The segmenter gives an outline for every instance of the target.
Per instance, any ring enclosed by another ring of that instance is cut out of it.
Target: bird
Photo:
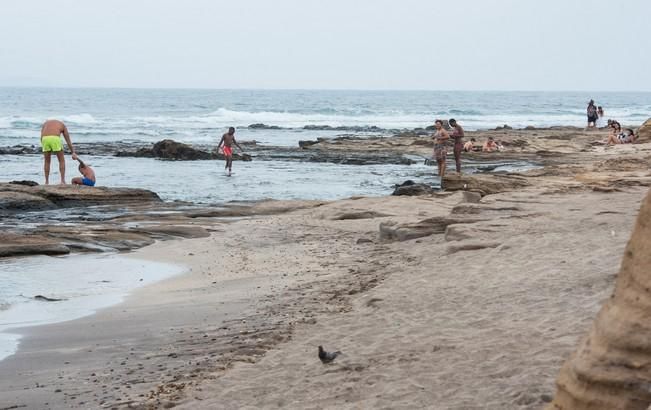
[[[343,353],[341,351],[329,352],[325,351],[322,346],[318,346],[318,356],[322,363],[326,364],[330,363],[339,355]]]

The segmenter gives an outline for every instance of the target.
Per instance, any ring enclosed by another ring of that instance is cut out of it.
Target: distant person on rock
[[[79,166],[78,168],[83,177],[76,177],[71,180],[72,184],[79,185],[94,186],[96,182],[95,172],[91,167],[84,163],[81,159],[77,158],[78,163],[79,161]]]
[[[436,120],[435,125],[436,131],[432,137],[435,141],[433,154],[438,166],[438,173],[441,179],[444,177],[446,168],[446,158],[447,154],[446,143],[449,138],[448,132],[443,128],[443,124],[442,120]]]
[[[484,143],[484,144],[482,148],[482,152],[492,152],[498,150],[499,148],[492,136],[487,138],[489,139]]]
[[[58,159],[61,184],[65,184],[65,160],[61,135],[65,138],[66,143],[71,152],[73,161],[77,159],[77,156],[69,135],[67,128],[63,122],[54,119],[45,121],[42,126],[40,139],[44,158],[45,185],[49,184],[49,179],[51,159],[51,154],[54,152]]]
[[[588,126],[587,124],[588,129],[591,129],[595,127],[598,119],[598,113],[597,108],[594,103],[594,100],[591,99],[589,102],[586,110],[588,119]]]
[[[225,169],[229,170],[227,176],[231,176],[232,170],[232,164],[233,144],[237,146],[242,152],[243,150],[240,145],[236,142],[235,137],[235,127],[230,127],[227,133],[223,134],[223,135],[217,147],[218,152],[222,146],[223,152],[226,162]]]
[[[456,168],[456,171],[460,176],[461,172],[461,153],[463,149],[463,143],[464,131],[462,127],[457,123],[455,119],[449,119],[448,123],[452,127],[452,131],[451,136],[454,141],[454,147],[453,151],[454,155]]]
[[[466,142],[463,147],[464,151],[467,152],[471,152],[475,151],[475,145],[476,140],[475,138],[471,138],[470,141]]]

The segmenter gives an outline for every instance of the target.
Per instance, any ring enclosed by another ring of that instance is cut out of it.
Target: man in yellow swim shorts
[[[58,120],[47,120],[43,125],[41,131],[41,141],[42,151],[44,155],[44,162],[45,184],[49,184],[49,178],[51,159],[51,154],[55,153],[59,163],[59,168],[61,180],[61,184],[65,184],[65,160],[61,136],[62,134],[72,154],[72,159],[76,160],[77,156],[69,135],[68,131],[64,123]]]

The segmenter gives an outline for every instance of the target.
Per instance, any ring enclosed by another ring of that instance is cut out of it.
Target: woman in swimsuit
[[[461,153],[463,149],[463,142],[464,132],[462,126],[458,125],[455,119],[450,119],[449,124],[453,129],[451,136],[454,140],[454,154],[456,169],[456,171],[460,176],[461,172]]]
[[[446,158],[447,152],[445,143],[449,138],[447,131],[443,127],[443,122],[440,120],[436,120],[435,125],[436,131],[432,138],[433,138],[435,142],[434,147],[434,158],[436,159],[438,167],[438,173],[442,180],[444,176],[446,168]]]
[[[621,126],[618,122],[613,120],[610,124],[610,132],[607,140],[607,144],[610,145],[620,144],[621,143],[621,139],[620,135],[622,134]]]

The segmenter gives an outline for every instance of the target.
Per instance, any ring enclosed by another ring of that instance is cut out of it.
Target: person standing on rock
[[[41,131],[41,136],[40,140],[44,157],[44,162],[45,184],[49,184],[49,179],[51,159],[51,154],[55,153],[59,163],[59,168],[61,184],[65,184],[65,160],[61,135],[65,138],[66,143],[71,152],[73,161],[77,159],[77,155],[69,135],[67,128],[64,123],[58,120],[51,119],[44,122]]]
[[[225,169],[229,170],[227,176],[231,176],[232,166],[232,155],[233,153],[232,148],[233,144],[237,146],[242,152],[243,150],[240,145],[236,142],[234,134],[235,134],[235,127],[230,127],[227,133],[223,134],[223,135],[217,147],[218,152],[223,145],[223,152],[226,162]]]
[[[456,169],[456,171],[460,176],[461,172],[461,153],[463,149],[464,144],[463,143],[464,131],[462,127],[457,123],[455,119],[449,119],[448,123],[453,129],[451,136],[454,141],[454,154]]]
[[[433,137],[435,143],[434,146],[434,150],[433,154],[438,166],[438,173],[441,179],[441,185],[443,182],[443,178],[445,173],[446,167],[446,158],[447,154],[446,143],[449,138],[447,131],[443,127],[443,120],[436,120],[435,125],[436,131]]]

